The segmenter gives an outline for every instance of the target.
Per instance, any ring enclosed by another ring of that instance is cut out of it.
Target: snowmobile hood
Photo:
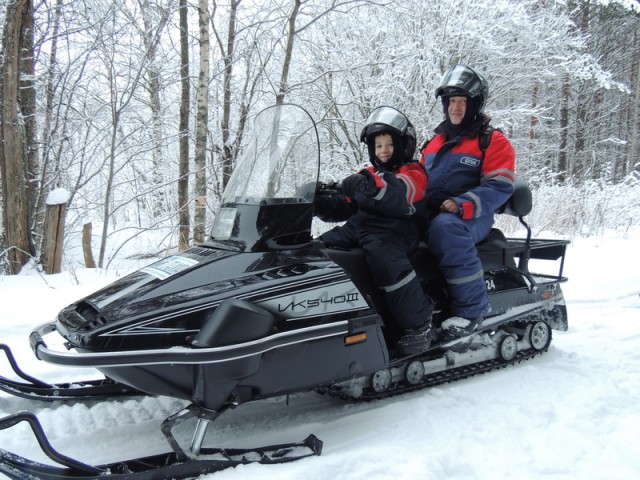
[[[332,298],[359,298],[357,302],[345,302],[357,309],[367,309],[367,302],[353,292],[355,288],[342,271],[312,244],[311,227],[313,216],[313,201],[319,176],[319,141],[315,124],[306,111],[295,105],[281,105],[263,110],[255,119],[253,134],[226,187],[208,241],[201,245],[160,260],[67,307],[58,314],[56,330],[68,341],[69,347],[101,351],[188,346],[218,305],[230,298],[248,299],[273,311],[280,318],[316,312],[323,313],[317,306],[329,307]],[[310,289],[314,292],[307,298],[297,289]],[[315,298],[320,294],[327,298],[322,304]],[[281,292],[290,292],[289,297],[279,300]]]
[[[216,250],[206,253],[207,259],[194,259],[194,252],[189,250],[180,255],[168,257],[126,277],[115,283],[63,309],[57,317],[57,329],[73,346],[106,349],[123,349],[140,348],[145,345],[155,348],[188,345],[206,320],[220,303],[229,298],[250,298],[256,302],[268,302],[277,293],[296,290],[308,285],[329,285],[333,281],[347,281],[345,274],[316,249],[275,252],[235,252]],[[288,315],[286,304],[273,306],[282,315]]]

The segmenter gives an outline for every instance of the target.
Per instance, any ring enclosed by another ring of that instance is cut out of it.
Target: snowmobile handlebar
[[[331,196],[344,193],[341,184],[337,182],[333,182],[329,183],[319,182],[316,191],[316,195],[323,196]]]

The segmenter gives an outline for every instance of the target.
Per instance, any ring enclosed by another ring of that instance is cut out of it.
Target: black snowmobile
[[[362,251],[327,248],[311,237],[314,195],[333,194],[333,187],[318,183],[320,159],[319,134],[311,117],[299,106],[285,105],[267,108],[256,117],[253,137],[226,188],[208,242],[152,264],[63,309],[55,321],[35,328],[29,340],[37,358],[59,365],[95,367],[107,377],[103,381],[69,385],[48,385],[21,372],[6,349],[15,371],[26,383],[1,379],[0,388],[18,395],[61,398],[138,393],[171,396],[190,401],[190,406],[166,419],[161,427],[173,451],[167,454],[90,467],[54,451],[34,415],[24,412],[0,420],[0,430],[27,420],[47,455],[61,467],[46,466],[0,450],[0,471],[12,478],[178,478],[205,473],[247,462],[278,463],[321,453],[322,443],[312,435],[300,443],[245,450],[202,448],[207,425],[227,409],[250,401],[312,390],[348,400],[368,400],[435,385],[519,362],[548,350],[553,330],[568,329],[565,303],[560,286],[567,241],[533,239],[523,217],[531,210],[531,192],[521,182],[502,212],[518,217],[528,232],[525,239],[506,238],[497,229],[479,246],[492,312],[477,331],[467,337],[435,342],[428,351],[408,358],[397,355],[393,349],[399,333],[386,321],[388,311],[380,292],[372,284]],[[412,259],[426,291],[436,302],[434,323],[439,326],[448,316],[446,285],[426,246],[418,246]],[[180,446],[170,431],[175,425],[192,418],[198,419],[190,449]],[[551,266],[554,274],[530,273],[529,265],[540,260],[540,266]],[[49,334],[64,339],[66,350],[50,348]]]

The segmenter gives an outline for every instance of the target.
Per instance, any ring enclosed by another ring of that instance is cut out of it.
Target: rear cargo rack
[[[544,239],[535,239],[507,238],[508,247],[503,248],[503,261],[510,257],[517,259],[517,266],[535,285],[541,282],[536,280],[536,277],[548,279],[555,282],[564,282],[568,279],[563,276],[564,262],[567,245],[571,242],[568,240]],[[534,273],[529,270],[529,260],[540,260],[559,261],[557,274],[538,273]]]

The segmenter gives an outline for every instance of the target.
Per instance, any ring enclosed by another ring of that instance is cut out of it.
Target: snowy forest
[[[444,114],[433,93],[443,72],[454,62],[470,65],[486,76],[491,88],[486,111],[511,140],[517,153],[517,172],[534,190],[534,209],[530,221],[537,231],[552,231],[565,236],[589,235],[606,228],[625,230],[637,225],[640,201],[640,2],[634,0],[269,0],[7,0],[0,5],[1,44],[0,59],[1,191],[0,274],[17,274],[27,262],[42,263],[46,238],[46,207],[61,195],[65,206],[63,270],[78,265],[84,235],[96,257],[84,260],[104,269],[134,248],[138,255],[158,256],[205,241],[223,190],[252,129],[252,118],[263,108],[280,103],[296,103],[307,109],[321,128],[323,178],[337,181],[368,161],[358,135],[368,112],[377,105],[391,105],[403,111],[417,127],[419,144],[428,139]]]

